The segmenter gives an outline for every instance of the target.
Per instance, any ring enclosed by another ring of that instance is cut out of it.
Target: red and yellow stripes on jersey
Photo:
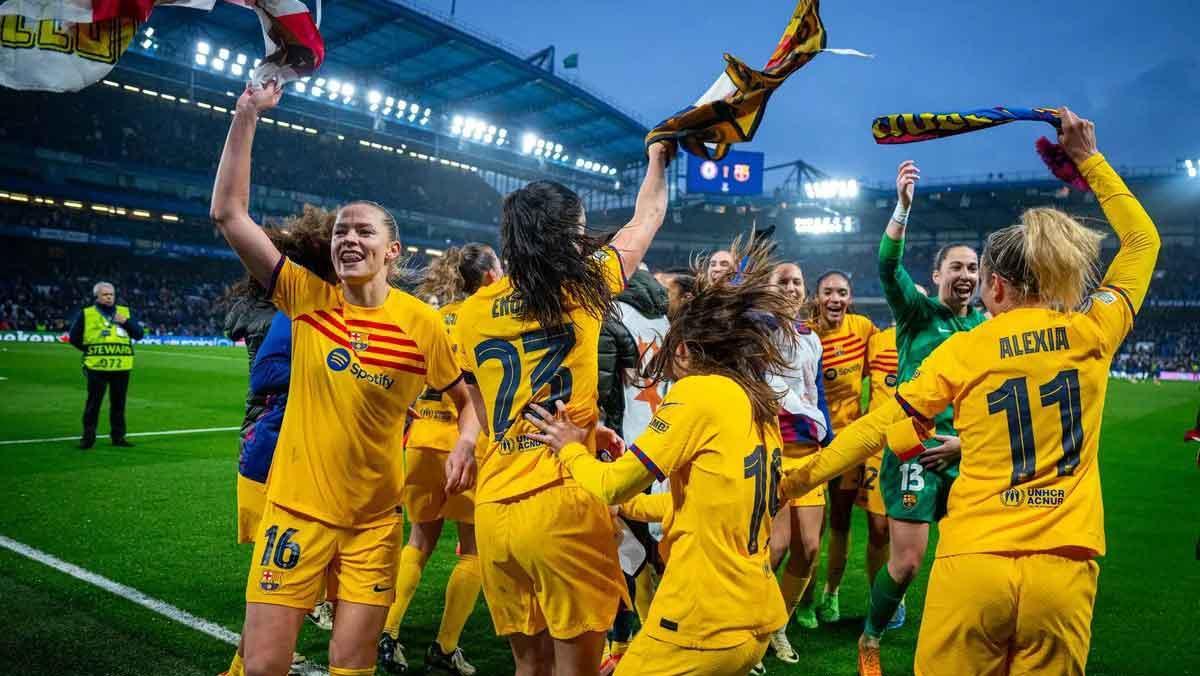
[[[417,343],[409,338],[407,333],[399,325],[356,319],[344,319],[341,307],[328,310],[317,310],[297,316],[294,320],[308,324],[332,341],[355,352],[362,364],[390,368],[420,375],[426,375],[425,357],[417,351]]]

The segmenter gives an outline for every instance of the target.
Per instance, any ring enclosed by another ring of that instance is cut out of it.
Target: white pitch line
[[[141,437],[195,434],[203,433],[236,431],[241,429],[237,426],[225,427],[202,428],[153,432],[143,432],[127,434],[126,437]],[[0,440],[0,445],[32,444],[37,443],[78,440],[80,435],[58,437],[16,440]]]
[[[224,642],[236,646],[239,642],[239,635],[217,624],[193,615],[168,603],[149,596],[138,590],[119,583],[14,540],[0,534],[0,546],[20,555],[48,566],[68,575],[110,592],[177,622]]]

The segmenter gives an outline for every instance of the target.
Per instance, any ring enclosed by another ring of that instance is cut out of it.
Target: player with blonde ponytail
[[[981,299],[994,318],[970,331],[953,335],[929,355],[911,380],[900,385],[895,401],[848,426],[810,465],[789,473],[783,483],[783,495],[799,494],[856,464],[885,443],[903,460],[919,453],[932,430],[932,418],[954,401],[954,423],[962,442],[961,473],[951,494],[930,579],[915,661],[917,675],[1040,673],[1075,675],[1085,673],[1098,573],[1096,558],[1106,553],[1098,457],[1100,431],[1110,365],[1147,293],[1161,243],[1155,225],[1096,147],[1093,124],[1063,108],[1061,140],[1064,149],[1088,183],[1122,243],[1098,288],[1089,292],[1098,264],[1100,236],[1064,213],[1050,209],[1027,210],[1018,223],[989,235],[981,261]]]

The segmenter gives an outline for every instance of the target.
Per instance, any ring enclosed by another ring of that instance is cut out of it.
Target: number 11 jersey
[[[568,473],[544,445],[526,436],[537,430],[523,417],[530,403],[538,403],[553,412],[556,399],[564,402],[569,418],[580,427],[590,428],[598,420],[598,343],[602,320],[577,307],[569,309],[562,329],[547,331],[536,323],[519,319],[520,306],[508,277],[504,277],[465,300],[458,313],[459,351],[462,369],[474,376],[483,397],[490,437],[478,460],[478,473],[475,497],[477,504],[503,501],[526,495],[554,484],[570,481]],[[625,278],[618,253],[608,246],[596,253],[592,264],[599,265],[613,294],[623,291]]]

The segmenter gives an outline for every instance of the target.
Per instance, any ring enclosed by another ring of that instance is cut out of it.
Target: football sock
[[[847,564],[848,550],[850,543],[850,531],[842,532],[831,529],[829,533],[827,560],[827,566],[825,591],[827,595],[836,592],[840,585]]]
[[[419,584],[423,568],[428,558],[419,549],[406,544],[402,550],[397,573],[396,586],[396,597],[389,610],[385,626],[385,632],[393,638],[397,638],[400,625]]]
[[[881,637],[904,597],[908,584],[895,581],[885,565],[875,577],[871,590],[869,606],[864,629],[864,633],[874,638]]]
[[[882,545],[873,545],[868,541],[866,556],[867,556],[867,580],[874,580],[879,571],[885,566],[890,556],[890,543],[886,543]]]
[[[785,605],[789,616],[794,612],[802,596],[811,586],[812,577],[816,569],[816,558],[807,565],[802,567],[802,561],[795,557],[790,557],[785,566],[781,579],[780,585]]]
[[[329,666],[329,676],[374,676],[376,672],[374,665],[368,668],[352,668]]]
[[[225,676],[245,676],[243,661],[243,659],[241,655],[235,651],[233,658],[227,671]]]
[[[440,627],[437,636],[437,642],[443,653],[449,654],[457,648],[464,627],[480,595],[481,587],[480,565],[477,555],[461,555],[448,580],[445,593],[445,603]]]

